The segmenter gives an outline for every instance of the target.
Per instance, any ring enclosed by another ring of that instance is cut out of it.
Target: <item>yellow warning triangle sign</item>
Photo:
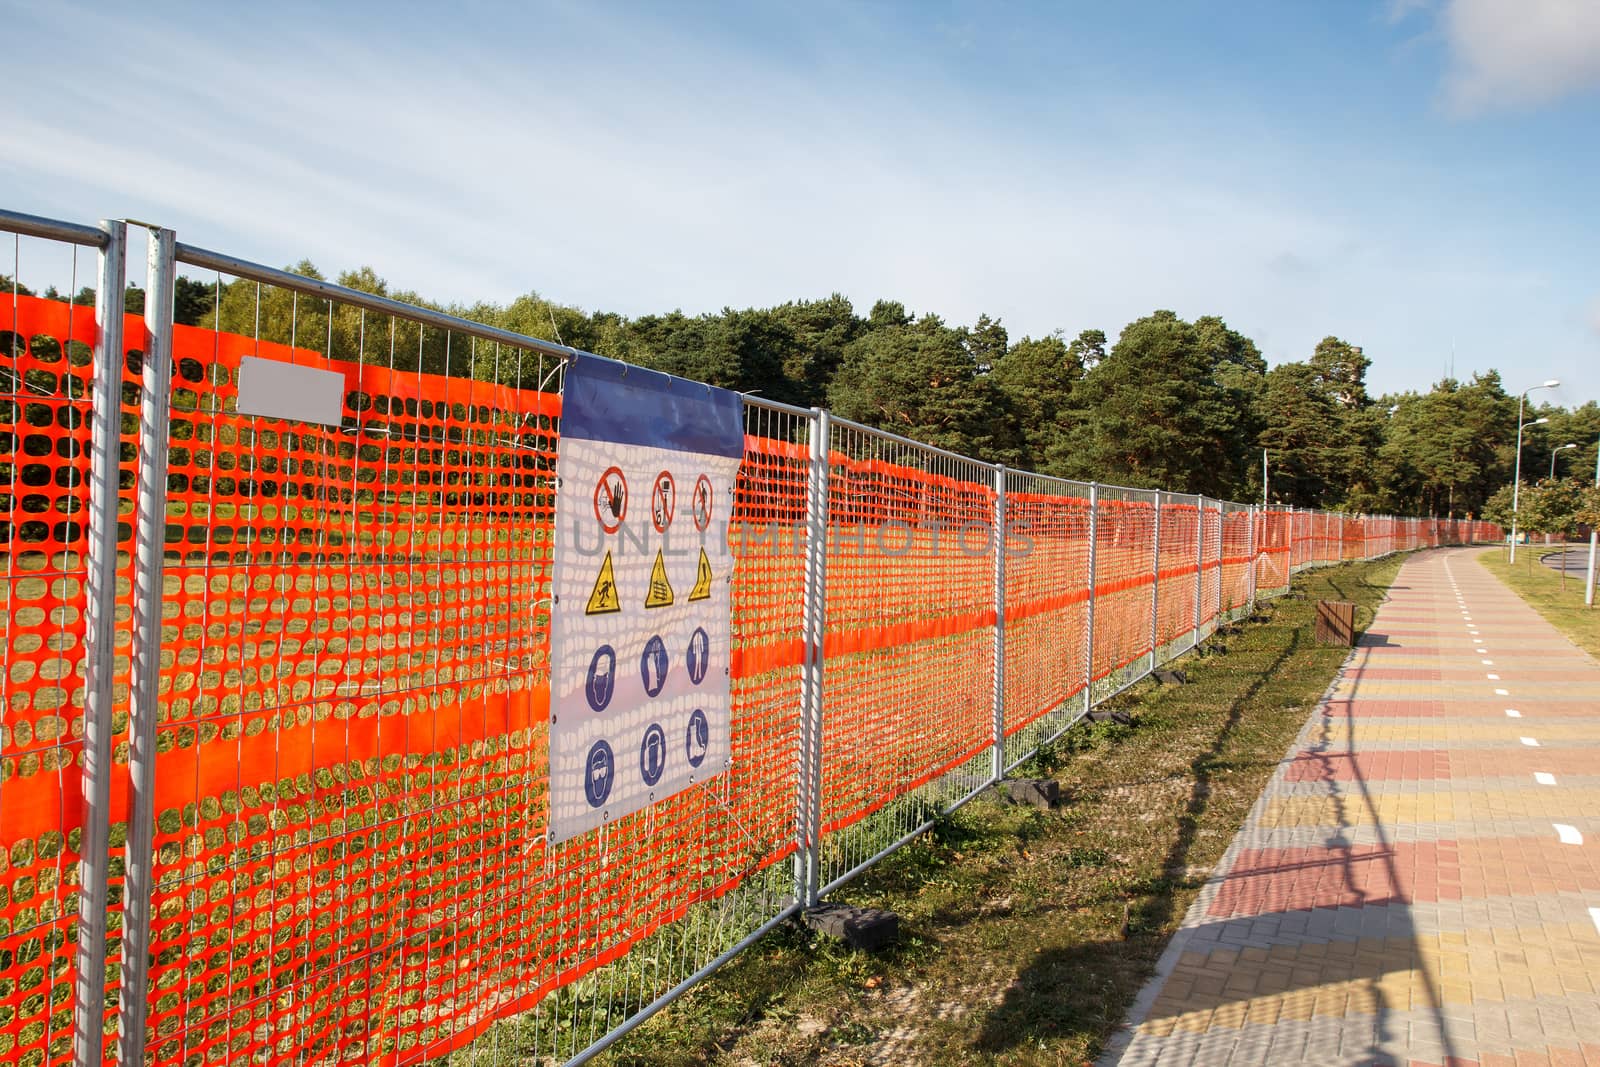
[[[693,601],[709,599],[711,590],[712,574],[711,566],[703,546],[700,551],[696,580],[695,584],[687,599]]]
[[[647,609],[668,606],[674,604],[674,594],[667,576],[662,552],[659,548],[652,570],[645,605]]]
[[[611,553],[607,551],[587,604],[585,615],[620,612],[620,600],[616,586]]]

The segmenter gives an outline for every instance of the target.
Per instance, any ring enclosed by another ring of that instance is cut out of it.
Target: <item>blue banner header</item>
[[[560,429],[561,437],[630,444],[648,447],[742,458],[744,447],[743,398],[739,393],[582,353],[566,368]]]

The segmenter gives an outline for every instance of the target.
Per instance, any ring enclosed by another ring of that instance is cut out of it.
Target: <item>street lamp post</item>
[[[1554,481],[1555,475],[1556,458],[1559,452],[1570,449],[1574,449],[1578,447],[1575,443],[1568,443],[1552,450],[1549,479]]]
[[[1596,584],[1596,569],[1597,537],[1600,537],[1600,532],[1592,524],[1590,538],[1590,548],[1587,568],[1585,590],[1585,602],[1587,606],[1592,608],[1594,603]],[[1595,479],[1594,483],[1596,491],[1600,493],[1600,441],[1597,441],[1597,449]]]
[[[1518,515],[1520,484],[1520,465],[1522,445],[1524,410],[1527,394],[1539,388],[1554,388],[1560,385],[1559,380],[1551,379],[1539,385],[1533,386],[1521,393],[1519,397],[1519,410],[1513,493],[1513,524],[1510,557],[1510,562],[1515,563],[1518,531]],[[1548,418],[1541,418],[1532,423],[1536,425],[1549,422]]]

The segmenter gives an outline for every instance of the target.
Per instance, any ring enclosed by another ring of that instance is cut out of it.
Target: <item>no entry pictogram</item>
[[[594,513],[603,530],[609,534],[617,532],[626,517],[628,491],[626,479],[619,467],[611,465],[597,482],[594,493]]]
[[[651,511],[653,524],[657,532],[664,533],[673,520],[676,500],[675,482],[671,473],[664,470],[657,475],[652,488]]]
[[[706,531],[710,523],[713,509],[713,487],[707,475],[701,473],[696,482],[692,498],[693,517],[696,528],[702,533]]]

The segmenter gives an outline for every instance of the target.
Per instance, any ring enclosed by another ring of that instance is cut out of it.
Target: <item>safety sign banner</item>
[[[551,620],[550,839],[559,842],[643,808],[726,771],[730,763],[730,551],[727,534],[738,468],[743,454],[743,402],[739,394],[589,356],[580,356],[566,371],[560,428],[553,570],[555,596]]]

